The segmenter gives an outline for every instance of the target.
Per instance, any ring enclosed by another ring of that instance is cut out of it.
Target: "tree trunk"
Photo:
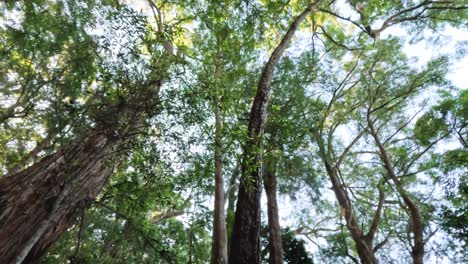
[[[218,93],[215,96],[215,152],[214,156],[215,164],[215,201],[214,212],[213,235],[212,247],[211,264],[228,264],[227,251],[227,236],[224,209],[225,202],[224,191],[224,185],[222,161],[222,124],[220,104],[220,99]]]
[[[120,163],[121,157],[115,154],[124,141],[119,138],[113,138],[105,133],[93,132],[82,140],[75,142],[61,151],[44,158],[30,167],[16,174],[6,176],[0,179],[0,263],[19,263],[37,261],[45,253],[47,249],[65,230],[71,226],[81,211],[92,202],[104,186],[115,167]]]
[[[253,264],[261,263],[260,240],[260,202],[262,186],[261,182],[262,178],[262,161],[261,140],[263,136],[267,114],[267,108],[271,90],[271,82],[274,70],[277,64],[291,40],[300,24],[313,9],[315,9],[322,0],[318,0],[307,7],[292,23],[280,42],[271,55],[262,72],[257,88],[256,95],[250,113],[248,129],[248,141],[244,149],[242,165],[242,176],[240,182],[238,198],[231,242],[231,247],[229,261],[232,264],[242,263]]]
[[[277,199],[277,187],[276,174],[274,168],[275,164],[270,164],[266,166],[266,171],[264,177],[264,186],[267,198],[267,202],[269,241],[269,264],[283,264],[283,251],[279,218]]]
[[[413,237],[414,242],[411,246],[412,250],[411,253],[413,260],[413,264],[423,264],[424,250],[424,230],[423,219],[419,208],[416,202],[414,201],[403,187],[398,178],[393,167],[391,160],[386,148],[381,141],[375,128],[369,112],[367,116],[368,125],[369,125],[370,132],[379,150],[381,159],[382,159],[385,168],[393,182],[399,195],[401,196],[405,204],[408,208],[410,213],[410,217],[414,239]]]
[[[231,240],[231,247],[229,259],[229,263],[260,263],[260,211],[261,185],[260,181],[242,177],[240,181],[240,184],[235,216],[233,230]],[[257,168],[255,173],[259,174],[260,168]]]
[[[132,88],[131,93],[114,104],[109,104],[96,110],[96,128],[88,133],[84,138],[76,140],[55,153],[46,157],[20,172],[0,178],[0,263],[38,263],[41,257],[58,237],[72,225],[80,214],[96,197],[104,187],[114,170],[125,157],[123,149],[142,127],[144,118],[153,113],[155,108],[159,101],[159,92],[163,79],[167,74],[169,63],[161,68],[155,66],[147,81],[137,88]]]
[[[359,258],[363,264],[374,264],[378,263],[373,250],[372,245],[373,241],[365,236],[356,218],[353,213],[352,206],[351,202],[347,194],[346,190],[340,182],[335,168],[330,165],[326,160],[325,165],[327,173],[332,183],[332,187],[335,193],[335,195],[341,207],[342,213],[345,219],[347,226],[352,238],[356,245],[356,249],[358,253]]]

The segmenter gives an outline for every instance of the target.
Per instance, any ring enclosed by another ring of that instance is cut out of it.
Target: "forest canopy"
[[[349,0],[215,0],[24,0],[0,2],[0,193],[0,263],[249,263],[364,263],[468,263],[468,67],[467,2],[462,0],[437,1]]]

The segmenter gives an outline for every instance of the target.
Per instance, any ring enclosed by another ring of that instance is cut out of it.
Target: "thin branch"
[[[338,168],[343,161],[346,156],[351,149],[359,140],[365,133],[366,131],[366,129],[363,129],[353,140],[344,150],[341,155],[340,155],[338,160],[336,164],[336,168],[337,166]]]
[[[384,181],[383,183],[382,178],[379,183],[378,189],[379,195],[379,199],[376,211],[375,212],[371,225],[367,234],[366,235],[366,239],[370,241],[371,243],[368,244],[372,244],[375,234],[379,225],[380,220],[382,212],[385,196],[383,188]]]
[[[330,10],[328,10],[320,8],[319,11],[335,16],[335,17],[340,19],[351,23],[360,29],[361,31],[366,32],[366,31],[358,22],[354,21],[349,18],[344,17]]]
[[[379,242],[373,249],[374,253],[376,252],[385,245],[388,241],[389,240],[387,236],[383,241]]]
[[[77,237],[77,244],[76,249],[72,258],[75,259],[78,255],[81,246],[81,242],[83,226],[84,222],[85,214],[86,209],[84,208],[83,207],[80,222],[79,229]]]
[[[411,123],[414,118],[425,108],[423,107],[418,111],[408,120],[404,123],[391,135],[386,139],[385,139],[383,143],[385,146],[388,142],[390,140],[402,130],[410,123]]]
[[[334,40],[332,36],[329,35],[321,25],[317,26],[322,30],[323,35],[334,44],[347,50],[350,51],[362,50],[362,48],[351,48],[341,43],[339,43],[335,40]]]

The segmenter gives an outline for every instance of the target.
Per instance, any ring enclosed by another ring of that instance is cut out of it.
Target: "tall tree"
[[[274,160],[269,160],[271,161],[265,162],[265,170],[263,178],[264,186],[267,198],[268,229],[269,237],[269,242],[268,246],[269,250],[269,264],[278,263],[283,263],[283,249],[281,235],[281,230],[279,221],[279,217],[277,197],[277,186],[276,165]]]
[[[307,6],[307,8],[294,19],[278,46],[274,50],[263,69],[260,79],[258,83],[257,90],[250,113],[248,129],[248,139],[244,151],[242,165],[242,177],[240,183],[233,230],[229,260],[230,263],[260,263],[260,202],[262,186],[261,182],[262,174],[262,156],[261,151],[262,141],[267,115],[267,108],[271,90],[271,83],[275,67],[281,58],[299,26],[301,22],[305,20],[308,15],[315,10],[322,1],[320,0]]]
[[[140,133],[145,120],[149,116],[153,115],[158,103],[158,94],[163,80],[167,75],[169,63],[170,49],[165,52],[157,52],[153,49],[153,58],[150,63],[151,71],[149,77],[142,83],[127,80],[119,85],[115,97],[102,97],[99,108],[89,113],[95,115],[95,128],[68,144],[55,153],[44,158],[18,173],[5,176],[0,179],[0,222],[1,226],[0,231],[0,261],[7,263],[38,262],[47,249],[75,220],[78,213],[88,206],[95,199],[125,155],[124,150],[134,137]],[[150,48],[157,43],[146,43]]]

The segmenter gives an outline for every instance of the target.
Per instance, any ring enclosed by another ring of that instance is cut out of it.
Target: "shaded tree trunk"
[[[123,149],[128,145],[129,141],[139,133],[145,118],[154,113],[159,101],[159,93],[162,81],[167,75],[169,63],[162,66],[154,65],[147,81],[137,87],[130,87],[126,98],[121,98],[114,104],[107,104],[99,106],[93,114],[97,124],[95,129],[89,132],[85,137],[76,140],[55,153],[46,157],[23,170],[0,178],[0,263],[39,263],[40,258],[59,237],[64,232],[74,223],[82,211],[92,203],[104,187],[116,167],[120,165],[125,156]],[[166,49],[166,56],[171,57],[172,53]]]
[[[227,201],[226,220],[227,239],[228,245],[228,257],[230,254],[231,242],[233,225],[234,219],[235,208],[237,196],[238,185],[237,181],[240,175],[241,171],[241,163],[239,160],[231,176],[227,190],[225,194],[226,200]]]
[[[274,70],[276,66],[290,42],[300,24],[322,1],[318,0],[310,5],[297,17],[293,21],[279,44],[275,49],[263,69],[257,88],[257,90],[250,113],[248,129],[248,141],[244,149],[242,165],[242,175],[240,183],[231,243],[231,247],[229,261],[231,264],[242,263],[254,264],[261,263],[260,240],[260,207],[262,171],[262,167],[261,140],[263,136],[267,114],[267,108],[271,90],[271,82]]]
[[[277,199],[277,184],[276,175],[273,163],[266,166],[266,171],[264,175],[264,186],[267,198],[268,227],[269,237],[269,264],[279,264],[283,263],[283,251],[279,218]]]
[[[235,203],[237,196],[237,190],[238,186],[237,181],[239,177],[241,168],[240,169],[241,165],[239,161],[235,168],[230,179],[228,189],[227,189],[225,197],[227,197],[227,211],[234,212],[235,208]]]

